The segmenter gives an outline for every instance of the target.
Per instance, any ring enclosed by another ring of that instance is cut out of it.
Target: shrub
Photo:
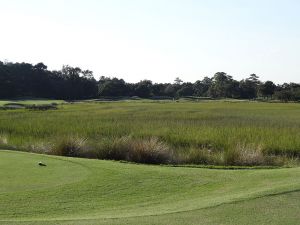
[[[208,149],[196,148],[192,148],[190,149],[179,156],[180,160],[179,159],[180,163],[189,164],[204,164],[206,165],[210,164],[214,164],[214,155],[212,151]]]
[[[6,135],[4,134],[0,134],[0,145],[7,145],[8,143],[8,139]]]
[[[158,140],[158,138],[152,137],[152,138],[141,140],[133,140],[130,144],[130,149],[128,157],[129,161],[131,161],[141,163],[157,164],[166,163],[171,163],[172,161],[172,155],[173,155],[170,149],[166,144],[161,141]]]
[[[271,146],[264,148],[264,152],[267,154],[272,155],[284,157],[288,157],[292,158],[297,157],[295,158],[300,158],[300,151],[299,147],[289,148],[282,148]]]
[[[60,156],[75,157],[82,157],[83,154],[81,154],[85,151],[86,145],[86,140],[78,137],[66,137],[62,139],[59,142],[53,146],[50,153],[56,155]]]
[[[116,138],[111,140],[106,138],[101,140],[97,145],[97,158],[101,159],[116,160],[127,160],[128,153],[130,150],[130,146],[131,138],[127,137],[123,137],[121,138]]]
[[[261,146],[252,146],[238,145],[239,154],[238,163],[242,165],[252,166],[259,165],[263,165],[265,161],[265,157],[263,153],[262,148]]]
[[[102,140],[100,144],[98,144],[98,159],[120,160],[124,160],[139,163],[157,164],[166,163],[172,163],[172,153],[169,147],[164,143],[157,138],[153,137],[146,139],[134,139],[130,137],[124,137],[120,138],[117,138],[111,141],[106,139]]]
[[[266,158],[263,153],[262,148],[261,146],[238,144],[236,147],[231,149],[224,152],[224,161],[225,165],[247,166],[255,166],[264,165],[266,161]],[[271,160],[270,162],[269,160],[269,164],[272,164]]]
[[[35,143],[27,145],[25,146],[26,150],[30,150],[30,152],[45,154],[51,154],[53,149],[54,149],[54,146],[49,143],[39,142],[40,143]]]
[[[180,164],[190,164],[209,165],[222,165],[223,161],[223,156],[222,152],[216,151],[203,147],[204,148],[200,147],[197,148],[193,147],[183,152],[180,151],[180,155],[177,156],[179,165]]]

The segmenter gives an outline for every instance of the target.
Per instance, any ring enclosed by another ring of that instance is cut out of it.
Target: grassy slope
[[[284,194],[276,196],[259,198],[259,199],[243,201],[243,202],[222,205],[217,207],[185,212],[155,216],[138,217],[117,219],[80,220],[58,221],[43,221],[43,225],[74,225],[125,225],[138,225],[142,224],[147,225],[217,225],[251,225],[255,224],[260,225],[299,225],[300,215],[299,213],[300,209],[300,192],[293,192],[295,193]],[[38,225],[42,223],[40,221],[36,222],[33,221],[29,222],[14,222],[14,224],[21,225]],[[3,222],[2,225],[10,225],[13,223],[6,222],[8,223]]]
[[[72,159],[37,155],[33,154],[1,151],[0,156],[0,224],[73,224],[232,224],[297,224],[299,208],[300,168],[268,170],[242,170],[232,171],[189,168],[179,168],[125,164],[113,162],[81,159]],[[36,163],[40,161],[47,163],[48,167],[38,167]],[[264,197],[273,194],[281,193],[287,194]]]

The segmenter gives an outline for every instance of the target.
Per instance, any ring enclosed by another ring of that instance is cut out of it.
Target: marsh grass
[[[156,137],[152,137],[147,139],[141,140],[132,140],[130,143],[130,149],[128,157],[128,160],[131,161],[141,163],[159,164],[166,163],[172,163],[173,161],[173,155],[172,151],[168,145],[157,138]]]
[[[173,155],[171,150],[167,144],[161,141],[157,137],[152,137],[144,139],[135,139],[131,137],[128,136],[124,137],[118,138],[111,140],[103,140],[95,147],[97,152],[97,156],[99,159],[124,160],[139,163],[155,164],[172,163],[173,161]]]
[[[97,144],[93,148],[96,149],[97,154],[97,158],[101,159],[114,160],[126,160],[130,150],[130,138],[128,137],[124,137],[120,138],[110,138],[112,139],[105,138],[98,140]]]
[[[97,141],[90,142],[86,139],[76,136],[71,137],[63,137],[57,140],[53,143],[38,143],[25,147],[32,152],[56,155],[61,156],[86,158],[108,160],[126,161],[131,162],[149,164],[161,164],[184,165],[193,164],[191,165],[242,166],[246,167],[253,166],[292,166],[299,165],[299,158],[295,157],[272,155],[264,154],[261,146],[238,144],[235,148],[224,151],[218,151],[205,148],[196,148],[194,147],[174,150],[168,144],[156,137],[143,138],[134,138],[130,136],[126,136],[118,138],[104,138]]]
[[[90,142],[86,139],[76,136],[71,137],[63,137],[52,144],[46,144],[42,143],[35,145],[29,146],[32,152],[49,154],[61,156],[89,158],[111,160],[126,161],[138,163],[153,164],[164,164],[173,163],[173,153],[167,144],[154,137],[142,139],[136,139],[129,136],[118,138],[112,138],[110,139],[104,138],[97,141]]]
[[[221,152],[215,152],[212,150],[204,148],[192,148],[194,147],[187,149],[184,151],[176,151],[178,152],[177,156],[177,160],[178,164],[191,164],[210,165],[222,165],[223,163],[223,153]]]
[[[265,155],[263,153],[262,146],[250,145],[240,144],[239,142],[236,147],[228,150],[224,152],[224,164],[227,165],[249,166],[259,166],[263,165],[274,164],[269,160],[267,160]]]
[[[78,157],[83,156],[82,152],[86,151],[86,139],[85,139],[78,137],[63,137],[54,144],[50,150],[50,154],[61,156],[74,157]]]
[[[13,146],[18,149],[26,150],[52,149],[52,145],[56,146],[58,154],[66,154],[84,156],[88,155],[92,158],[103,158],[123,160],[131,154],[127,153],[133,149],[141,155],[145,154],[142,147],[154,143],[159,146],[167,146],[171,155],[172,163],[227,164],[269,164],[283,158],[292,160],[300,158],[300,104],[294,104],[242,102],[233,103],[229,102],[176,102],[170,101],[158,102],[154,101],[150,102],[129,102],[91,103],[65,104],[57,110],[43,111],[31,111],[24,109],[9,111],[0,111],[0,133],[5,135],[5,141],[0,141],[0,145]],[[80,140],[86,140],[84,145],[75,143],[74,137],[79,137]],[[137,161],[142,161],[141,159],[132,157]],[[153,137],[156,141],[150,141]]]
[[[53,143],[45,142],[33,142],[35,143],[28,144],[23,147],[24,149],[22,150],[26,150],[26,149],[31,152],[35,153],[46,154],[52,154],[53,148],[54,150],[54,145]]]
[[[8,144],[8,139],[7,135],[3,134],[0,134],[0,146],[4,146]]]

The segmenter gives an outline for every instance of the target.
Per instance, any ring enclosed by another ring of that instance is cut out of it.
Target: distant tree
[[[176,92],[176,97],[192,96],[194,94],[193,85],[192,83],[185,83],[183,84],[182,84],[180,89]]]
[[[135,92],[135,96],[136,95],[142,98],[147,98],[151,96],[152,94],[152,81],[148,80],[143,80],[136,84]]]
[[[79,67],[73,67],[66,65],[64,65],[61,72],[64,79],[66,80],[64,88],[65,90],[65,95],[67,99],[81,99],[82,97],[82,92],[80,75],[82,71]]]
[[[52,89],[50,79],[50,73],[47,69],[47,66],[42,63],[39,63],[33,66],[33,71],[32,71],[30,76],[31,78],[31,96],[38,97],[44,97],[42,98],[52,97]]]
[[[209,91],[211,97],[226,98],[231,98],[236,96],[238,92],[237,88],[238,88],[237,82],[233,80],[232,76],[225,74],[227,73],[221,72],[219,72],[215,74],[212,80],[212,84]]]
[[[230,85],[229,84],[229,89],[227,95],[227,97],[236,99],[240,99],[241,98],[241,94],[240,83],[237,81],[232,79]]]
[[[35,65],[27,63],[0,62],[0,98],[31,97],[37,97],[63,99],[71,100],[74,99],[82,99],[95,98],[99,96],[113,97],[122,96],[132,96],[136,95],[144,98],[148,98],[154,96],[163,96],[175,98],[185,96],[197,96],[223,98],[236,98],[251,99],[255,98],[259,95],[265,97],[273,97],[282,101],[300,101],[300,84],[292,83],[280,85],[276,86],[271,80],[264,83],[260,82],[259,77],[252,73],[248,78],[239,82],[235,80],[229,75],[223,72],[216,73],[212,78],[206,77],[202,80],[199,80],[194,83],[184,83],[180,78],[176,78],[173,84],[165,84],[157,83],[153,84],[151,80],[144,80],[137,83],[127,83],[122,79],[103,77],[96,81],[92,71],[66,65],[61,70],[53,71],[48,70],[47,66],[42,62]]]
[[[279,85],[276,89],[274,96],[277,99],[281,101],[286,101],[284,102],[293,101],[299,101],[300,99],[300,84],[290,83],[291,84],[284,83],[283,85]]]
[[[167,86],[166,86],[164,91],[166,95],[167,96],[172,97],[174,98],[176,94],[177,90],[177,86],[171,84],[167,84]]]
[[[81,79],[81,83],[83,91],[83,95],[85,99],[92,98],[97,98],[98,96],[98,86],[96,79],[95,79],[92,71],[86,70],[84,71],[82,71],[83,76]]]
[[[154,96],[168,96],[166,92],[165,91],[165,90],[168,85],[169,84],[161,84],[163,83],[157,84],[158,83],[152,85],[152,92]]]
[[[9,70],[8,66],[4,63],[0,61],[0,98],[4,98],[15,97],[15,83],[12,75],[10,71]]]
[[[34,70],[42,71],[46,71],[47,70],[47,66],[46,65],[42,63],[40,63],[36,64],[33,68],[34,68]]]
[[[74,79],[74,80],[79,78],[82,71],[79,67],[72,67],[68,65],[64,65],[62,69],[62,72],[63,76],[64,76],[69,79]]]
[[[203,80],[199,81],[199,80],[195,82],[193,86],[194,94],[195,95],[201,97],[206,97],[208,96],[208,92],[212,85],[212,79],[207,77],[206,76]]]
[[[122,79],[112,78],[114,79],[105,78],[101,77],[106,80],[101,80],[103,81],[99,83],[99,93],[98,91],[99,96],[109,97],[113,97],[128,96],[128,89],[124,80]]]
[[[257,85],[259,85],[261,83],[259,79],[259,78],[260,77],[255,74],[251,74],[249,78],[246,80],[248,80]]]
[[[93,80],[94,78],[93,72],[89,70],[85,70],[81,72],[83,73],[82,74],[84,78],[89,80]]]
[[[176,79],[175,77],[174,84],[176,85],[180,85],[184,82],[178,77]]]
[[[295,100],[295,96],[293,92],[289,90],[282,90],[280,91],[276,91],[274,95],[276,99],[280,100],[281,101],[287,102],[289,101],[293,101]]]
[[[248,99],[253,99],[257,97],[258,90],[258,86],[259,86],[261,82],[260,83],[259,78],[257,75],[253,74],[251,74],[250,77],[244,80],[240,81],[240,92],[241,98]]]
[[[260,93],[262,97],[272,98],[273,94],[274,94],[276,89],[276,85],[271,81],[266,81],[268,82],[263,83],[260,85],[259,86],[259,93]]]

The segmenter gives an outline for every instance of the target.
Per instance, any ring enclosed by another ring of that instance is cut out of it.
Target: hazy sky
[[[258,74],[262,80],[272,80],[277,83],[288,82],[300,82],[300,0],[295,0],[0,0],[0,19],[1,23],[0,42],[0,61],[27,62],[34,63],[43,62],[48,65],[50,69],[60,69],[63,64],[74,66],[79,66],[83,69],[93,70],[96,77],[103,76],[114,76],[123,78],[127,81],[134,82],[147,78],[157,82],[172,82],[177,75],[185,81],[193,81],[201,79],[205,76],[213,76],[214,72],[224,71],[238,79],[246,78],[249,74],[254,73]]]

